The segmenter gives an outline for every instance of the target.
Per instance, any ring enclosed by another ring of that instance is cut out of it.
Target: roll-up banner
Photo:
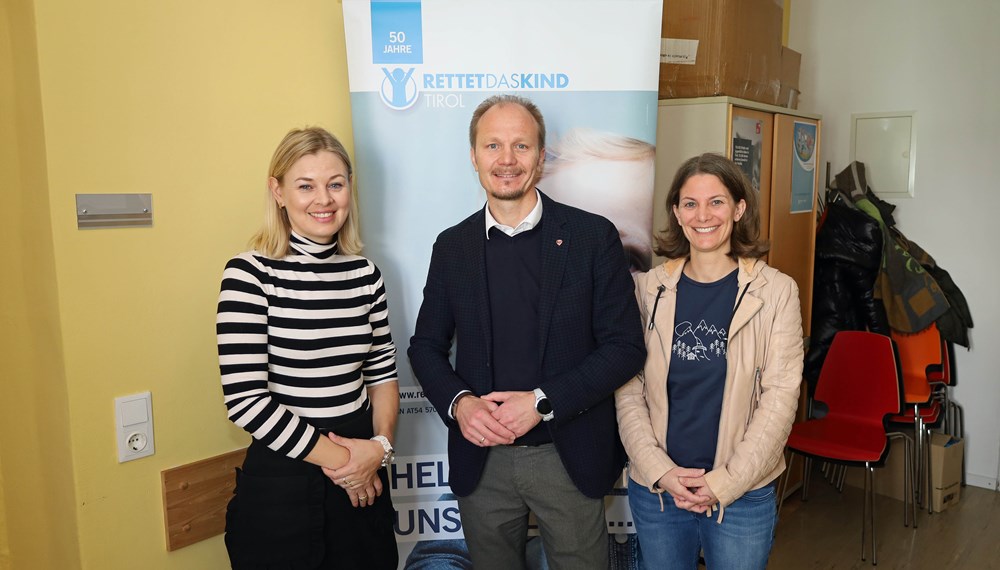
[[[469,123],[475,106],[490,96],[503,93],[528,97],[538,105],[546,120],[546,162],[539,188],[556,200],[603,215],[617,225],[634,271],[648,269],[651,259],[653,173],[662,0],[343,0],[362,233],[366,255],[381,268],[388,293],[393,336],[397,344],[400,379],[400,415],[396,438],[397,457],[390,474],[402,568],[467,567],[460,512],[448,485],[447,430],[414,377],[404,356],[420,304],[433,243],[438,234],[484,206],[486,197],[470,161]],[[606,500],[609,534],[633,533],[622,481]],[[539,540],[529,540],[529,553]]]

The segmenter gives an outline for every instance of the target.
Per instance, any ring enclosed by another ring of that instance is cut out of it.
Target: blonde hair
[[[277,147],[272,157],[268,175],[281,182],[283,177],[294,164],[303,156],[316,154],[322,151],[332,152],[343,161],[347,169],[348,179],[351,195],[348,216],[336,236],[338,253],[345,255],[357,255],[362,251],[363,245],[360,236],[358,204],[357,193],[351,161],[346,150],[340,141],[326,130],[318,127],[290,130]],[[263,224],[260,230],[251,238],[249,246],[267,257],[280,258],[288,254],[291,226],[286,212],[275,200],[268,189]]]
[[[655,159],[655,146],[645,141],[612,133],[585,128],[576,128],[569,131],[546,152],[549,156],[546,162],[546,174],[551,174],[572,163],[593,160],[635,161],[649,160]]]

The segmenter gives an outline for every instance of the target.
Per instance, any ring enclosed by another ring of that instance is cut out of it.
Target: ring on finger
[[[485,436],[482,436],[480,440],[479,439],[479,444],[483,444],[485,440]]]
[[[362,501],[366,501],[368,497],[366,496],[358,496],[358,499]]]

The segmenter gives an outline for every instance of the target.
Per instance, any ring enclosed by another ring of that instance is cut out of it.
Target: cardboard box
[[[957,503],[961,495],[962,464],[964,451],[964,441],[945,434],[932,432],[930,444],[930,462],[932,493],[932,509],[939,512]]]
[[[799,76],[801,64],[801,55],[800,53],[783,46],[781,52],[780,90],[779,95],[778,104],[792,109],[796,109],[798,104],[798,96],[800,92],[799,85]]]
[[[659,98],[676,98],[726,95],[772,104],[779,103],[781,66],[782,0],[664,0],[661,46]]]

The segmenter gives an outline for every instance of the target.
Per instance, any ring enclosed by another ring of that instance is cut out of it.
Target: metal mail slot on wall
[[[78,229],[97,229],[131,227],[151,227],[153,218],[151,194],[76,194],[76,201]]]

